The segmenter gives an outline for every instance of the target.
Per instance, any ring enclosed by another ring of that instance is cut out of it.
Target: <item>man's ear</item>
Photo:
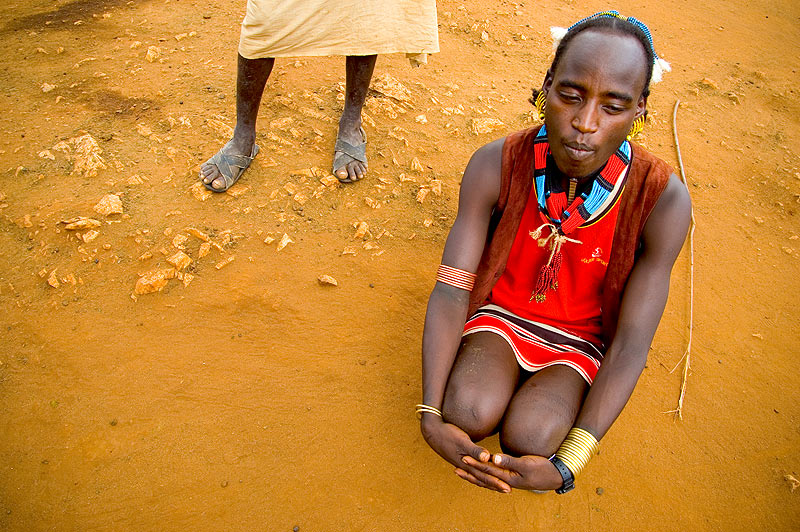
[[[552,72],[549,68],[545,76],[542,86],[542,90],[545,94],[545,96],[552,86],[553,78],[553,74]]]
[[[637,103],[635,117],[634,115],[634,120],[639,118],[641,116],[646,115],[647,111],[646,107],[647,103],[647,96],[641,95]]]

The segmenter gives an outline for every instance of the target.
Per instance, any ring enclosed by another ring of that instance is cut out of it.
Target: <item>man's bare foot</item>
[[[351,182],[359,180],[365,176],[367,168],[366,151],[366,136],[361,126],[361,121],[349,121],[343,117],[339,123],[339,130],[335,150],[333,168],[334,175],[342,182]]]
[[[200,170],[200,178],[204,185],[212,190],[222,192],[231,186],[227,182],[218,165],[214,163],[213,158],[202,164]],[[254,137],[247,138],[235,136],[219,150],[219,154],[230,156],[241,156],[249,158],[254,157]],[[247,166],[239,166],[241,169],[236,176],[237,168],[233,168],[233,173],[232,177],[234,182],[244,170]]]

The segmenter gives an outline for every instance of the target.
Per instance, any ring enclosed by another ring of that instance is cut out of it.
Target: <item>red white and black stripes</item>
[[[474,286],[476,276],[477,275],[464,270],[441,264],[438,269],[436,277],[436,281],[446,284],[471,292]]]
[[[575,370],[591,385],[603,359],[603,353],[599,347],[577,336],[548,325],[524,319],[498,306],[489,304],[480,308],[465,324],[463,336],[478,332],[490,332],[498,335],[505,339],[511,347],[520,366],[527,371],[534,372],[553,365],[565,365]]]

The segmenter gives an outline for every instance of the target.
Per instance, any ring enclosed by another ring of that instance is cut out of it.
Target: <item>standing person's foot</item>
[[[243,173],[250,165],[252,161],[259,151],[259,147],[252,140],[240,141],[235,137],[227,143],[212,157],[200,167],[200,178],[207,189],[216,192],[224,192],[236,183]]]
[[[340,120],[338,133],[335,145],[333,163],[333,174],[342,182],[353,182],[363,178],[367,169],[366,146],[366,134],[359,122],[345,122]]]

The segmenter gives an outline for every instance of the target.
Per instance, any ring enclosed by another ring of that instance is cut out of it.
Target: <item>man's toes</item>
[[[201,169],[201,175],[203,183],[206,184],[210,183],[220,175],[215,165],[204,165]]]
[[[358,179],[362,179],[365,175],[366,173],[366,168],[363,163],[359,162],[357,162],[356,167],[356,173],[358,177]]]
[[[225,185],[225,181],[223,177],[220,175],[216,178],[212,180],[210,180],[211,186],[216,190],[220,190],[224,189]]]

